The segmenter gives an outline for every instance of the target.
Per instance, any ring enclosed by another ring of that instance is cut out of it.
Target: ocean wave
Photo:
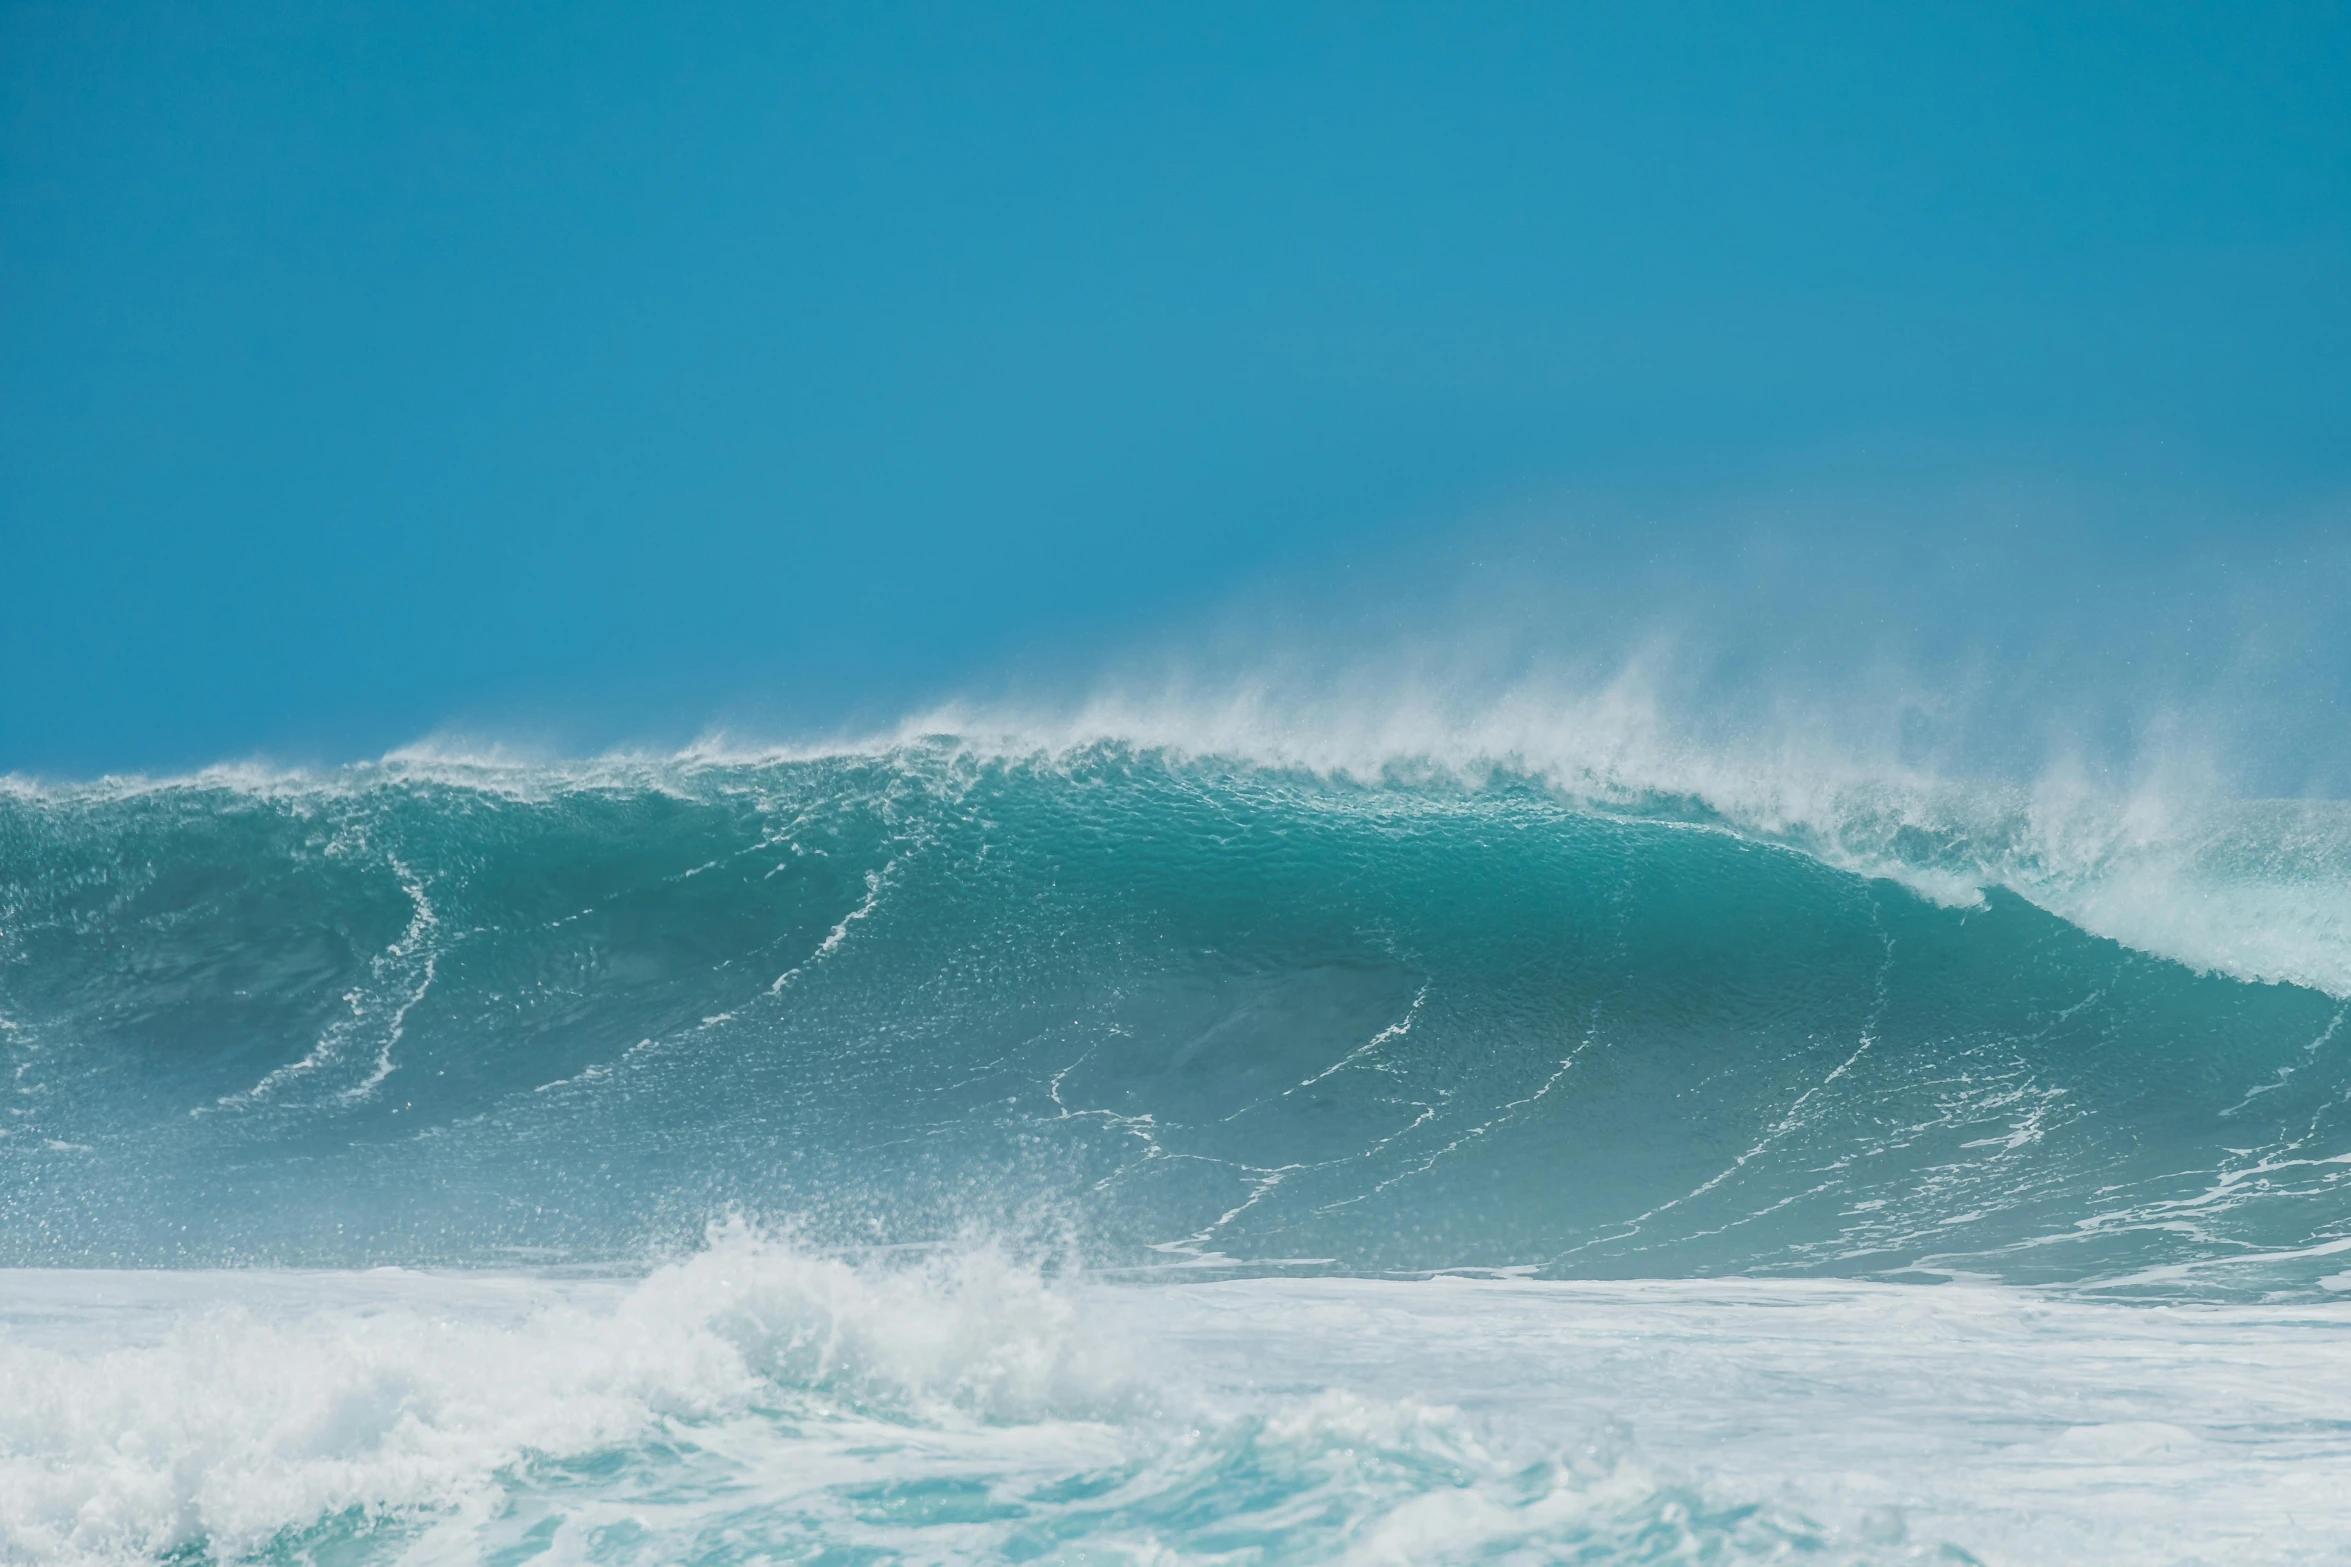
[[[1500,717],[1447,750],[1422,736],[1291,743],[1260,716],[1182,733],[1109,723],[922,734],[780,755],[699,750],[551,765],[422,750],[334,773],[22,788],[0,801],[0,1035],[12,1086],[0,1137],[0,1242],[12,1262],[172,1264],[622,1258],[693,1231],[718,1207],[798,1214],[831,1241],[935,1240],[966,1225],[1067,1227],[1095,1265],[1186,1269],[1531,1267],[1555,1273],[1778,1271],[1970,1274],[2081,1285],[2162,1278],[2191,1293],[2315,1289],[2333,1240],[2349,1231],[2338,813],[2323,802],[2159,802],[1859,774],[1796,786],[1723,752],[1695,771],[1511,751]]]

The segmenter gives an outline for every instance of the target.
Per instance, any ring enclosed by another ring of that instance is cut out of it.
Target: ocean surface
[[[1566,752],[1467,732],[1445,742],[1100,726],[1014,733],[918,726],[873,744],[544,763],[420,751],[338,770],[0,784],[0,1560],[38,1562],[824,1562],[2321,1563],[2351,1556],[2351,808],[2046,778],[2010,783],[1613,741]]]

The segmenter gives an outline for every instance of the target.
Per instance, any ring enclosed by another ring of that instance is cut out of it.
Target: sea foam
[[[691,1255],[630,1278],[521,1274],[9,1274],[0,1336],[0,1555],[51,1562],[536,1559],[670,1561],[714,1550],[791,1558],[844,1548],[919,1559],[1434,1562],[1496,1559],[2063,1563],[2170,1564],[2186,1538],[2246,1564],[2297,1561],[2351,1536],[2351,1505],[2322,1477],[2348,1457],[2335,1421],[2351,1319],[2342,1308],[2135,1310],[1987,1289],[1723,1281],[1565,1285],[1484,1279],[1279,1281],[1140,1288],[1034,1269],[985,1241],[923,1256],[819,1257],[734,1220]]]

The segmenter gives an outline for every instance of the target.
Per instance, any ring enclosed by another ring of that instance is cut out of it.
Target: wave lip
[[[1768,731],[1699,726],[1679,717],[1637,667],[1595,686],[1525,685],[1473,705],[1415,684],[1304,705],[1266,685],[1138,699],[1105,696],[1057,713],[949,704],[873,732],[810,742],[745,744],[714,732],[677,751],[627,750],[574,760],[525,757],[496,746],[436,739],[399,748],[375,762],[319,771],[238,764],[172,777],[124,776],[76,786],[2,780],[20,801],[90,804],[154,793],[301,799],[434,787],[545,804],[579,792],[661,793],[685,800],[806,769],[882,767],[929,788],[1007,765],[1079,778],[1125,758],[1154,758],[1169,768],[1256,771],[1378,790],[1538,788],[1579,809],[1709,825],[1801,851],[1854,874],[1891,879],[1936,902],[1973,907],[1992,888],[2011,892],[2093,933],[2206,972],[2351,994],[2351,801],[2238,798],[2214,782],[2213,767],[2181,756],[2116,785],[2063,762],[2022,781],[1939,772],[1835,739],[1821,721]]]
[[[1893,763],[1867,763],[1827,748],[1679,739],[1651,702],[1614,689],[1577,703],[1506,700],[1464,721],[1403,698],[1377,718],[1299,718],[1248,694],[1203,708],[1097,705],[1055,720],[946,708],[872,735],[811,744],[742,746],[713,735],[675,752],[625,751],[565,762],[522,759],[496,749],[428,743],[402,748],[375,762],[319,771],[243,764],[166,777],[122,776],[66,786],[0,778],[0,793],[27,808],[72,814],[147,796],[319,801],[437,788],[544,805],[578,793],[662,794],[687,802],[798,768],[882,766],[933,788],[991,767],[1024,766],[1075,777],[1125,758],[1153,758],[1172,768],[1245,769],[1387,790],[1538,788],[1581,810],[1711,826],[1810,854],[1839,869],[1895,881],[1936,902],[1974,907],[1991,888],[2012,892],[2092,933],[2209,973],[2351,994],[2351,801],[2239,798],[2157,777],[2118,791],[2063,767],[2027,784],[1951,777]]]

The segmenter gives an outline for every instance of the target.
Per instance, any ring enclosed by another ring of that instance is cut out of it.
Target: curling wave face
[[[1572,753],[1471,733],[1430,745],[1159,736],[1097,723],[1089,732],[990,740],[933,736],[820,752],[525,767],[416,756],[314,776],[235,775],[0,790],[0,1263],[121,1266],[611,1263],[691,1240],[715,1211],[791,1216],[808,1246],[932,1243],[972,1230],[1043,1235],[1091,1268],[1205,1272],[1507,1270],[1555,1279],[1776,1274],[1989,1279],[2167,1296],[2320,1298],[2351,1275],[2350,813],[2321,801],[2165,807],[2079,789],[1968,787],[1895,773],[1797,773],[1613,742]]]

